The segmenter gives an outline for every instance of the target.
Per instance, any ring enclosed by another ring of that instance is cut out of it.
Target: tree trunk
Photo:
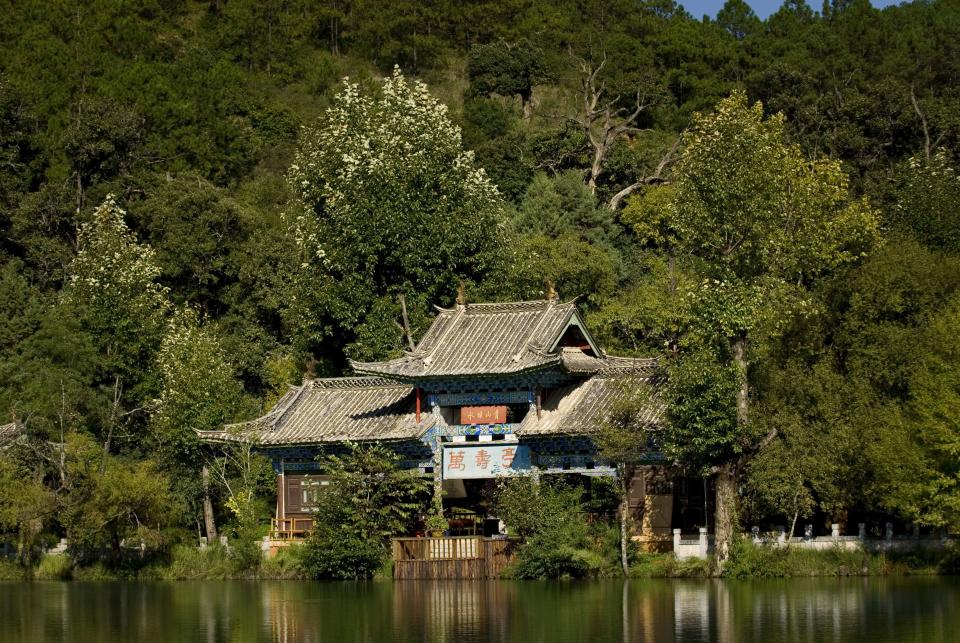
[[[632,467],[622,466],[621,473],[620,532],[621,566],[624,577],[629,577],[628,545],[629,541],[629,523],[630,519],[629,502],[629,496],[632,473]]]
[[[738,493],[737,489],[738,463],[729,462],[721,466],[717,476],[716,487],[715,533],[716,553],[721,569],[729,558],[731,545],[735,534],[738,518]],[[738,370],[739,384],[736,403],[736,417],[738,425],[742,427],[748,422],[749,402],[748,365],[747,358],[747,332],[741,331],[732,339],[731,348],[733,361]]]
[[[590,173],[587,185],[593,195],[596,193],[597,182],[599,177],[603,170],[603,164],[606,153],[606,147],[600,144],[595,144],[594,149],[593,160],[591,164]]]
[[[748,370],[747,352],[748,346],[746,331],[741,331],[733,340],[731,348],[734,363],[738,369],[739,387],[737,395],[737,421],[738,425],[742,426],[746,424],[748,420],[749,402],[749,393]]]
[[[210,481],[210,475],[208,466],[204,464],[201,471],[203,491],[203,509],[205,529],[208,543],[212,544],[218,541],[218,535],[212,503],[209,491]]]
[[[532,96],[533,90],[531,86],[530,88],[526,88],[520,92],[520,94],[522,105],[522,116],[524,120],[529,120],[533,113]]]
[[[729,558],[731,546],[737,521],[737,486],[734,465],[728,463],[720,468],[716,481],[715,536],[715,550],[721,569]]]

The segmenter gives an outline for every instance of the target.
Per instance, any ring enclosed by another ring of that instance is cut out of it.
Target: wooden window
[[[317,475],[296,475],[286,474],[285,505],[285,514],[308,513],[314,511],[322,488],[330,484],[327,476]]]

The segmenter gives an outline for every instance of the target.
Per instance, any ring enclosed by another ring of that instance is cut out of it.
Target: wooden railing
[[[313,518],[298,517],[280,518],[282,519],[273,518],[271,522],[271,539],[276,540],[296,540],[306,538],[312,528]]]
[[[514,542],[509,540],[471,536],[467,537],[425,538],[397,538],[392,541],[395,579],[481,579],[498,577],[512,558]]]

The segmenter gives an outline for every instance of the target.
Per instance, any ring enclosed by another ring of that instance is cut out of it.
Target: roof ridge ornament
[[[274,418],[272,418],[269,424],[271,430],[276,430],[278,424],[297,403],[307,389],[312,386],[310,378],[304,377],[302,384],[292,396],[285,406],[282,407]]]
[[[543,310],[533,328],[529,333],[526,340],[518,352],[512,356],[513,363],[519,363],[523,358],[525,353],[529,351],[535,354],[545,355],[534,342],[538,332],[544,321],[551,310],[558,302],[556,291],[554,290],[552,280],[548,279],[545,282],[547,286],[547,305]]]
[[[465,307],[467,302],[466,297],[466,289],[464,280],[460,278],[458,285],[457,292],[456,303],[458,307]]]
[[[555,284],[553,280],[549,278],[545,279],[546,293],[546,297],[547,301],[551,304],[555,304],[559,302],[559,297],[557,292],[555,288]]]

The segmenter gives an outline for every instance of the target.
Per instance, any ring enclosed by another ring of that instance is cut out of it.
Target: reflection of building
[[[358,376],[311,380],[291,389],[264,417],[217,432],[204,433],[206,441],[252,438],[272,460],[278,476],[277,519],[287,537],[308,527],[316,492],[325,482],[316,456],[344,449],[345,442],[386,444],[400,455],[404,466],[442,477],[446,499],[461,506],[476,508],[491,478],[530,473],[611,476],[615,469],[599,455],[592,436],[617,403],[631,391],[650,390],[641,420],[655,426],[660,414],[654,385],[658,380],[657,360],[609,356],[594,342],[573,302],[561,303],[553,296],[543,301],[466,304],[461,297],[454,308],[441,310],[415,349],[386,362],[350,363]],[[632,482],[631,505],[647,536],[654,531],[669,540],[673,502],[672,484],[661,467],[645,466]],[[649,466],[661,459],[651,448]]]

